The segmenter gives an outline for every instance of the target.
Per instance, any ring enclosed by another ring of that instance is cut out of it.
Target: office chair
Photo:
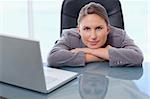
[[[60,33],[60,37],[63,29],[74,28],[77,26],[77,20],[79,12],[82,7],[90,2],[94,2],[99,3],[104,6],[108,14],[110,22],[111,25],[116,27],[124,29],[124,24],[122,11],[121,4],[119,0],[64,0],[62,4],[61,13],[61,20]]]

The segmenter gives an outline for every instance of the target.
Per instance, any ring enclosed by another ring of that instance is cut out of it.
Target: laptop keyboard
[[[45,79],[47,91],[49,89],[57,83],[59,82],[59,79],[55,77],[53,73],[52,74],[52,70],[48,68],[44,68]],[[54,77],[53,78],[53,76],[54,76]]]
[[[45,76],[46,80],[45,78],[46,82],[46,85],[51,84],[53,82],[57,81],[58,79],[47,75]]]
[[[57,86],[62,84],[75,77],[76,74],[77,76],[77,73],[66,71],[53,68],[45,67],[44,66],[44,71],[46,84],[46,88],[49,89],[53,87],[57,87]]]
[[[44,68],[44,72],[45,76],[46,84],[47,85],[51,84],[59,80],[57,79],[59,78],[54,77],[48,74],[53,71],[50,70],[52,69],[46,68]]]

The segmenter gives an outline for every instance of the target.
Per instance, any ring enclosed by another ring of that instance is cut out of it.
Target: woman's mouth
[[[89,42],[90,44],[91,45],[95,45],[100,41],[93,41]]]

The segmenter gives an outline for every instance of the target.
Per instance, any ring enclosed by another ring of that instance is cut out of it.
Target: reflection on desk
[[[108,77],[107,79],[104,75],[96,74],[89,73],[85,73],[79,77],[79,92],[81,96],[82,99],[104,99],[105,96],[108,88]]]
[[[76,79],[62,87],[48,94],[43,94],[35,92],[20,88],[10,85],[2,83],[0,83],[0,95],[9,99],[150,99],[150,75],[149,77],[150,73],[148,70],[150,70],[150,63],[144,63],[142,67],[116,67],[110,68],[107,62],[103,62],[101,63],[91,63],[84,67],[75,67],[77,68],[69,67],[65,67],[61,69],[64,69],[79,72],[80,76]]]

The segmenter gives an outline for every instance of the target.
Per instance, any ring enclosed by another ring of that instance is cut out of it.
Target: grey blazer
[[[140,49],[134,44],[133,40],[129,38],[129,37],[124,30],[117,28],[111,26],[111,30],[108,36],[106,43],[104,46],[104,47],[108,44],[112,46],[114,46],[113,47],[109,49],[109,65],[112,66],[133,66],[142,64],[143,60],[143,55]],[[76,48],[82,48],[86,47],[83,43],[79,34],[76,28],[71,28],[73,29],[67,29],[63,30],[62,36],[54,46],[49,54],[48,59],[48,64],[51,66],[56,66],[54,67],[63,66],[85,66],[85,54],[82,52],[77,53],[73,53],[69,50]]]

